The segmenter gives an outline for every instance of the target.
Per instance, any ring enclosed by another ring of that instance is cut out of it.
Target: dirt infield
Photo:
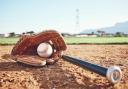
[[[63,60],[64,59],[59,60],[56,64],[43,67],[33,67],[19,64],[12,60],[9,55],[11,50],[13,46],[0,46],[0,89],[128,89],[128,45],[68,45],[68,50],[63,54],[66,54],[79,57],[83,59],[85,59],[89,61],[103,66],[106,67],[114,65],[120,66],[123,72],[123,77],[120,83],[115,85],[113,85],[110,83],[109,83],[107,79],[99,75],[89,71],[85,69],[83,69],[78,66],[72,64]]]

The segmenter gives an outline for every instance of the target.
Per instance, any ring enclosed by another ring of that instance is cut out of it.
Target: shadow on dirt
[[[80,84],[77,80],[76,82],[76,77],[67,70],[65,70],[65,71],[60,68],[58,64],[45,66],[46,67],[34,67],[26,65],[20,63],[12,62],[3,62],[1,63],[0,64],[0,71],[22,71],[31,72],[33,76],[39,84],[40,86],[40,88],[49,89],[54,89],[52,88],[61,89],[70,89],[68,88],[77,89],[95,89],[93,88],[97,89],[104,88],[112,87],[112,85],[108,84],[102,84],[104,83],[100,84],[94,83],[93,81],[91,82],[89,78],[85,76],[84,75],[84,80],[81,80],[85,83],[84,84]]]
[[[100,83],[95,83],[95,81],[91,81],[88,77],[84,76],[80,76],[83,77],[82,82],[81,84],[80,82],[76,80],[76,76],[68,70],[63,70],[59,64],[60,63],[56,63],[53,65],[47,65],[43,67],[35,67],[26,65],[21,63],[13,62],[0,62],[0,72],[3,71],[7,71],[11,72],[16,71],[21,71],[30,72],[39,85],[40,89],[102,89],[100,88],[104,89],[112,87],[113,86],[108,83],[109,84],[102,84],[104,83],[98,84]],[[8,59],[10,58],[10,57],[11,56],[7,55],[8,57],[4,57]],[[19,77],[20,79],[20,76]]]

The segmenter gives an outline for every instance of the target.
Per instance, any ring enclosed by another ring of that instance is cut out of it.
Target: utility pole
[[[79,9],[77,7],[76,12],[76,22],[75,33],[78,33],[80,29],[79,16]]]

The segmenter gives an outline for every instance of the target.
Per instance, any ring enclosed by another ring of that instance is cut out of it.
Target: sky
[[[20,33],[30,31],[39,32],[44,30],[53,29],[54,29],[60,32],[72,33],[76,33],[86,29],[97,29],[99,28],[112,26],[117,23],[119,22],[123,22],[128,21],[128,0],[0,0],[0,33],[7,33],[11,32]],[[77,20],[79,22],[79,26],[77,25],[76,24]],[[76,12],[76,9],[80,10],[79,11],[79,12]],[[77,15],[78,17],[79,15],[79,19],[76,19]]]

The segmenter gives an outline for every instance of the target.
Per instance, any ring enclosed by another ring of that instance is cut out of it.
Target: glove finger
[[[57,35],[57,37],[52,39],[53,44],[56,50],[59,51],[66,50],[67,48],[63,38],[60,34],[58,37]]]
[[[56,38],[54,38],[53,40],[52,38],[53,45],[56,50],[59,51],[61,50],[60,47],[59,43],[58,43]]]
[[[59,46],[60,51],[61,50],[66,50],[67,48],[63,38],[61,37],[57,39],[57,42]]]
[[[50,57],[53,58],[54,61],[56,62],[60,59],[62,55],[60,54],[63,52],[59,51],[59,52],[52,53],[54,54]]]
[[[56,62],[52,59],[54,58],[50,58],[46,60],[46,64],[50,65],[48,64],[54,64]]]
[[[61,57],[61,53],[63,52],[60,51],[58,52],[53,53],[53,55],[49,58],[47,60],[47,64],[53,64],[58,61]]]
[[[20,38],[23,40],[19,42],[17,42],[16,47],[15,45],[11,53],[13,55],[19,54],[20,55],[24,54],[26,50],[31,44],[31,43],[28,37],[23,37],[25,38]]]

